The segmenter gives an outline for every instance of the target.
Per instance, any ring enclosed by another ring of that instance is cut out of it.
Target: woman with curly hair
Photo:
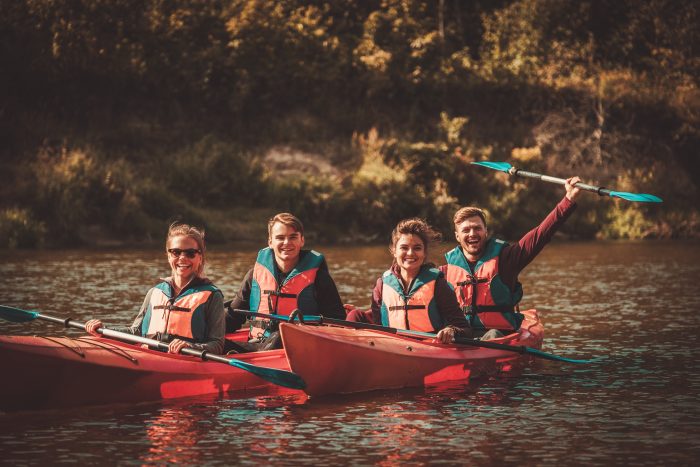
[[[392,232],[390,251],[393,257],[393,262],[390,268],[379,277],[373,291],[371,309],[363,312],[349,305],[346,320],[369,322],[399,329],[406,329],[427,332],[437,332],[437,340],[443,343],[452,343],[456,335],[469,336],[468,324],[453,292],[440,271],[431,263],[427,262],[428,252],[432,243],[440,239],[440,234],[423,220],[418,218],[411,218],[399,222]]]

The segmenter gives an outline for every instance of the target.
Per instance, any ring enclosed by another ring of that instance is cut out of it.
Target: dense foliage
[[[519,180],[468,165],[476,159],[504,160],[523,168],[559,176],[578,174],[588,182],[628,191],[655,193],[665,199],[664,205],[642,205],[586,196],[565,232],[578,237],[636,238],[697,236],[700,231],[698,207],[700,76],[698,3],[690,0],[474,0],[350,0],[346,1],[184,0],[18,0],[0,4],[0,121],[2,185],[0,189],[0,247],[90,242],[97,238],[160,239],[166,223],[176,218],[206,224],[213,239],[232,240],[262,236],[267,215],[286,208],[300,215],[319,239],[340,241],[385,239],[394,223],[402,217],[422,216],[448,233],[452,214],[458,206],[477,203],[490,211],[493,229],[507,238],[517,237],[543,217],[563,193],[560,188]],[[269,155],[281,147],[306,157],[311,169],[305,171],[296,158],[285,164]],[[333,168],[319,173],[321,162]]]

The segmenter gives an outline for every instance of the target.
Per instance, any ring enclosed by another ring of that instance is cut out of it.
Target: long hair
[[[401,235],[416,235],[422,240],[425,250],[427,260],[430,245],[441,240],[441,234],[428,224],[425,220],[418,218],[402,219],[392,231],[390,251],[393,256],[395,253],[396,244]]]

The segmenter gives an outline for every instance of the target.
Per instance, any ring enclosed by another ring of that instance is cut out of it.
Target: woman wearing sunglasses
[[[205,252],[204,231],[190,225],[174,223],[170,226],[166,240],[166,252],[171,271],[171,277],[165,279],[149,290],[136,318],[130,327],[111,327],[111,329],[156,339],[168,343],[169,353],[179,353],[183,347],[190,347],[218,354],[222,353],[224,347],[225,317],[223,303],[223,294],[204,276]],[[94,319],[87,322],[85,327],[88,333],[98,336],[97,330],[104,325],[100,320]]]

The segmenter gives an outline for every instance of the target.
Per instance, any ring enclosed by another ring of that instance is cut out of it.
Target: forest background
[[[562,233],[573,238],[683,238],[700,236],[698,147],[700,132],[700,77],[698,2],[691,0],[480,0],[214,1],[180,0],[13,0],[0,4],[0,171],[0,248],[110,244],[160,244],[168,222],[178,219],[206,226],[210,241],[263,240],[268,216],[287,209],[303,219],[313,240],[328,242],[384,242],[398,219],[420,215],[449,235],[452,213],[462,205],[478,205],[490,212],[492,232],[513,240],[538,223],[563,195],[561,187],[519,179],[468,164],[476,160],[507,161],[520,168],[566,178],[577,173],[587,182],[620,190],[657,194],[664,204],[642,204],[582,194],[579,208]]]

